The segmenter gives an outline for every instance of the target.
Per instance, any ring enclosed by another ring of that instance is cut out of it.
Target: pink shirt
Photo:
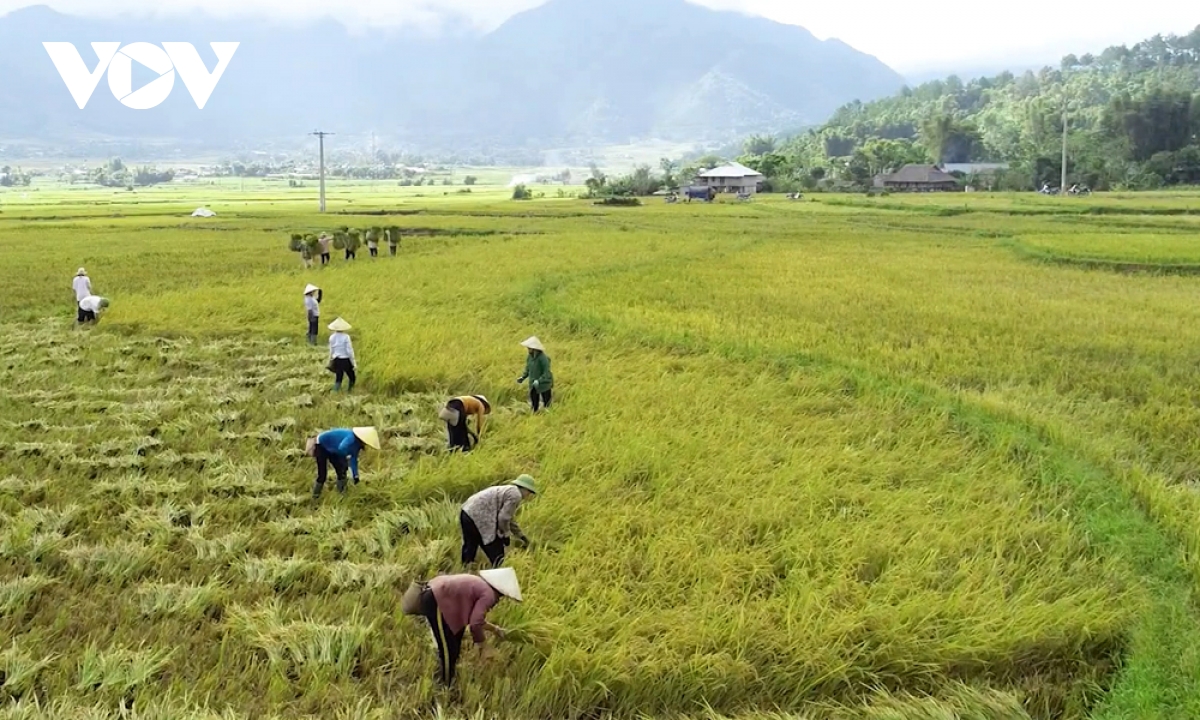
[[[475,644],[481,644],[485,641],[484,628],[487,613],[499,600],[499,594],[479,576],[467,574],[440,576],[430,579],[429,584],[446,624],[453,633],[458,634],[469,625]]]

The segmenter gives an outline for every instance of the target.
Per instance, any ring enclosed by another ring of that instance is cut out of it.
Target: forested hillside
[[[772,177],[777,188],[813,184],[815,178],[831,173],[840,180],[866,185],[874,174],[910,162],[1002,162],[1011,165],[1000,181],[1005,188],[1022,189],[1059,184],[1064,113],[1068,129],[1068,181],[1098,188],[1144,189],[1177,184],[1200,184],[1200,27],[1186,36],[1158,36],[1130,47],[1111,47],[1098,55],[1066,56],[1058,69],[1049,68],[1016,76],[1010,73],[964,82],[956,76],[905,89],[893,97],[869,103],[854,102],[841,108],[824,126],[777,146],[763,137],[750,140],[743,161]]]

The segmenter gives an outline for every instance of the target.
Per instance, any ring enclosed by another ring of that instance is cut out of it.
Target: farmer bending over
[[[364,447],[370,447],[378,451],[381,447],[378,433],[375,427],[361,427],[350,429],[331,429],[307,441],[307,451],[315,459],[317,467],[317,475],[313,490],[313,500],[319,499],[326,481],[328,464],[332,464],[336,472],[338,492],[345,494],[348,469],[351,474],[355,485],[359,483],[358,455]]]
[[[506,546],[510,543],[510,536],[515,536],[526,546],[530,543],[513,517],[523,501],[538,492],[533,479],[530,475],[522,475],[510,484],[488,488],[473,495],[464,504],[460,512],[460,523],[463,539],[461,558],[464,565],[473,563],[480,547],[495,568],[503,564]]]
[[[458,450],[469,453],[472,448],[472,435],[474,436],[474,444],[478,443],[483,430],[486,415],[491,413],[491,407],[487,398],[481,395],[453,397],[439,412],[439,416],[447,425],[449,448],[452,452]],[[468,419],[473,415],[476,420],[476,431],[472,434],[468,427]]]
[[[94,324],[98,322],[99,313],[108,308],[110,303],[107,299],[97,296],[91,295],[82,299],[79,303],[79,322]]]
[[[406,614],[424,616],[431,627],[438,653],[438,680],[447,687],[453,683],[465,630],[469,627],[481,659],[485,661],[494,658],[495,650],[486,643],[485,629],[499,639],[505,638],[505,630],[487,621],[487,614],[504,596],[521,603],[522,596],[515,572],[509,568],[480,571],[478,575],[466,574],[438,576],[425,583],[418,584],[405,595],[401,608]]]

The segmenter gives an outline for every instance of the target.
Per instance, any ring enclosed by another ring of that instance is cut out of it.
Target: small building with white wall
[[[698,173],[694,185],[711,188],[719,192],[755,194],[759,185],[765,178],[761,173],[735,162]]]

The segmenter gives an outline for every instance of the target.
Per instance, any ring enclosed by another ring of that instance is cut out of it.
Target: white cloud
[[[1110,44],[1132,43],[1158,33],[1185,33],[1200,25],[1200,4],[1183,0],[1140,0],[1135,5],[1119,0],[1064,3],[1051,0],[1012,0],[999,4],[857,0],[846,2],[823,0],[695,0],[707,6],[743,10],[807,28],[820,38],[836,37],[904,72],[1000,63],[1030,65],[1053,61],[1068,53],[1098,52]],[[351,25],[413,23],[427,24],[447,9],[469,17],[482,27],[492,27],[514,13],[539,5],[546,0],[343,0],[335,4],[325,0],[170,0],[166,10],[162,0],[0,0],[0,13],[31,4],[48,4],[62,11],[82,14],[133,12],[191,13],[202,9],[214,15],[262,14],[295,19],[332,15]],[[602,12],[605,0],[594,0],[598,12]]]

